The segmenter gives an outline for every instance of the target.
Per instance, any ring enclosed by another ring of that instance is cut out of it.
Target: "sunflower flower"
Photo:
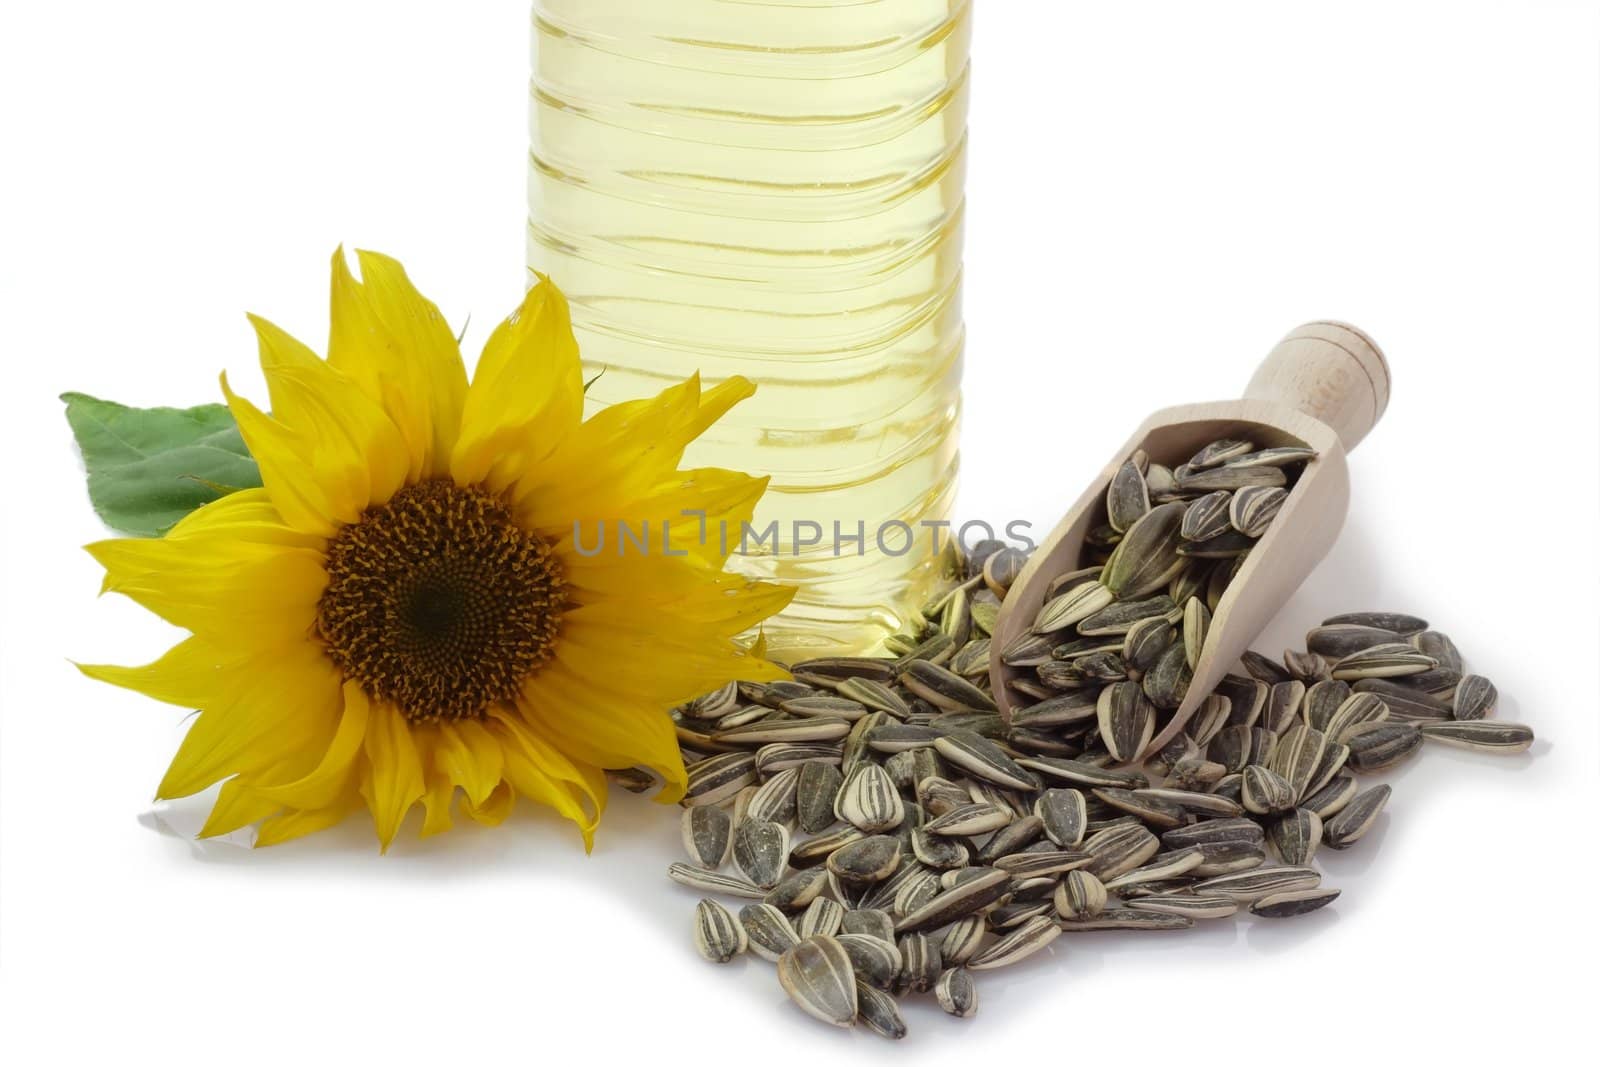
[[[384,851],[420,801],[424,836],[449,829],[458,792],[461,813],[484,825],[503,821],[519,797],[553,808],[580,827],[587,847],[606,803],[605,768],[650,767],[663,778],[662,802],[678,801],[687,782],[668,708],[734,679],[775,679],[785,674],[733,638],[785,606],[793,590],[725,573],[726,538],[695,534],[748,521],[766,481],[723,469],[679,470],[684,447],[754,388],[740,377],[705,391],[694,377],[652,399],[616,404],[584,422],[581,370],[565,297],[544,277],[487,340],[470,383],[455,339],[437,308],[415,289],[396,260],[360,251],[358,281],[340,251],[334,256],[327,360],[270,323],[253,317],[271,413],[232,392],[224,374],[221,388],[261,472],[262,488],[235,492],[193,512],[159,539],[113,539],[87,546],[106,571],[103,590],[122,593],[191,635],[146,667],[83,666],[86,674],[199,712],[157,790],[158,799],[188,796],[223,782],[202,837],[258,824],[256,845],[276,844],[330,826],[366,807]],[[618,537],[598,551],[594,541],[622,525],[656,534],[655,552]]]

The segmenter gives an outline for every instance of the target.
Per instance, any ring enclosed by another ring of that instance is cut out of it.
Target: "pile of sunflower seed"
[[[1034,706],[1019,715],[1023,723],[1100,716],[1108,748],[1118,761],[1134,760],[1185,699],[1214,611],[1260,537],[1265,535],[1314,451],[1298,447],[1258,448],[1246,438],[1227,438],[1211,442],[1174,470],[1153,462],[1140,450],[1123,463],[1109,484],[1098,523],[1087,532],[1080,567],[1054,578],[1029,632],[1001,649],[1003,663],[1034,672],[1011,681],[1014,702]],[[1014,558],[996,564],[1003,573],[1019,563]]]
[[[695,909],[694,940],[703,957],[721,963],[748,951],[776,963],[779,983],[801,1010],[827,1022],[904,1037],[898,995],[933,993],[943,1010],[962,1017],[977,1012],[976,972],[1020,962],[1066,933],[1101,930],[1177,930],[1246,909],[1266,919],[1305,914],[1337,898],[1312,864],[1320,847],[1348,849],[1374,826],[1391,790],[1359,780],[1414,756],[1426,741],[1496,752],[1522,752],[1533,742],[1528,727],[1491,720],[1498,694],[1491,682],[1470,673],[1451,639],[1409,614],[1366,613],[1329,618],[1279,662],[1249,652],[1174,741],[1137,768],[1123,765],[1152,735],[1125,728],[1126,706],[1153,703],[1143,689],[1158,661],[1136,656],[1135,638],[1178,648],[1204,640],[1190,622],[1191,603],[1240,557],[1186,555],[1167,577],[1170,608],[1113,624],[1041,631],[1072,648],[1050,663],[1103,657],[1043,695],[1018,685],[1016,694],[1037,701],[1003,722],[989,689],[990,640],[998,610],[1026,557],[995,541],[963,553],[951,545],[942,563],[951,588],[928,604],[912,628],[887,640],[883,657],[839,657],[795,663],[792,681],[732,684],[673,712],[689,779],[682,830],[688,860],[670,866],[671,879],[704,893],[743,900],[737,911],[709,896]],[[1101,567],[1149,571],[1137,527],[1168,502],[1189,509],[1214,492],[1239,494],[1255,485],[1194,478],[1250,456],[1279,455],[1232,469],[1282,472],[1283,452],[1222,441],[1167,475],[1138,456],[1125,465],[1110,493],[1147,498],[1143,515],[1108,500],[1108,528],[1087,551],[1111,550]],[[1266,527],[1246,519],[1233,532],[1254,538]],[[1090,638],[1104,645],[1079,657],[1077,643]]]

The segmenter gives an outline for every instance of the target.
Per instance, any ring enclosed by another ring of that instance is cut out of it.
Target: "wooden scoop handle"
[[[1245,390],[1244,397],[1281,404],[1309,415],[1335,431],[1347,452],[1352,451],[1382,416],[1389,400],[1390,372],[1381,350],[1366,334],[1349,324],[1320,320],[1300,326],[1279,342],[1258,367]]]

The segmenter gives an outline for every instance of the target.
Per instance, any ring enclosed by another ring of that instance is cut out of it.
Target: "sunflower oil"
[[[568,293],[588,376],[605,369],[589,392],[591,408],[651,394],[698,371],[708,384],[743,374],[759,389],[689,449],[685,465],[726,467],[772,476],[769,489],[731,566],[745,574],[799,584],[795,603],[766,629],[772,649],[794,656],[865,650],[896,629],[933,580],[935,541],[942,542],[955,488],[962,349],[961,277],[971,0],[534,0],[528,262]]]

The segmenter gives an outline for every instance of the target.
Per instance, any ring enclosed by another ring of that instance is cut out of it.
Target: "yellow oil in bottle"
[[[689,450],[685,465],[728,467],[773,477],[733,569],[800,585],[794,605],[766,629],[773,649],[792,657],[864,650],[896,629],[925,593],[934,573],[934,524],[947,518],[954,495],[963,339],[960,301],[970,0],[534,0],[528,262],[567,291],[587,371],[606,370],[589,392],[592,406],[650,395],[698,370],[709,384],[739,373],[759,389]]]

